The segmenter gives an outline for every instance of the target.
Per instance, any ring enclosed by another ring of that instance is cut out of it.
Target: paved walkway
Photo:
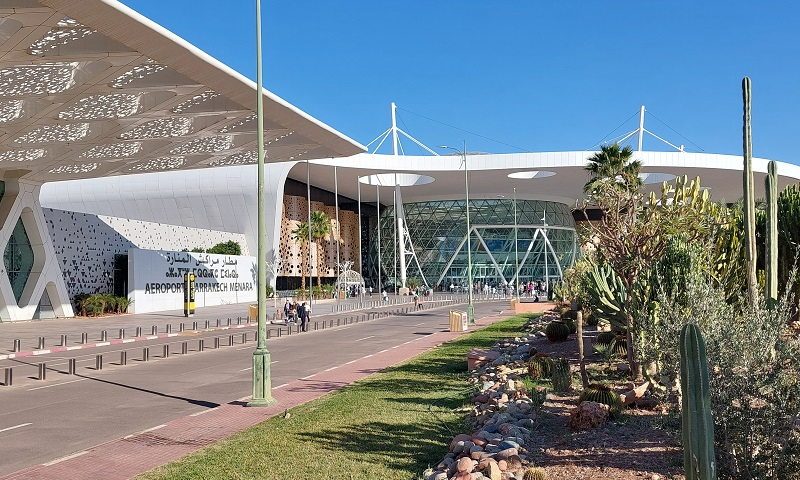
[[[1,480],[98,479],[113,480],[130,478],[158,466],[175,460],[265,420],[289,408],[308,402],[381,370],[414,357],[444,342],[457,338],[461,334],[439,331],[385,349],[373,354],[332,367],[314,374],[274,387],[275,405],[267,408],[244,408],[247,397],[188,415],[136,434],[102,444],[41,465],[35,466],[6,476]],[[508,315],[487,315],[477,321],[479,327],[487,326]],[[542,304],[543,310],[551,305]]]

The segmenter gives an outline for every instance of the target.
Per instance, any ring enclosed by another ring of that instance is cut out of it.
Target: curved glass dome
[[[516,282],[516,266],[518,262],[520,282],[560,278],[562,271],[574,262],[576,251],[575,224],[570,207],[561,203],[532,200],[518,200],[516,222],[518,226],[516,252],[514,242],[514,200],[505,198],[470,200],[472,270],[474,281],[497,286]],[[405,220],[417,262],[412,258],[407,261],[407,277],[415,279],[416,283],[442,287],[465,284],[467,265],[465,202],[460,200],[404,203]],[[380,218],[382,276],[385,285],[393,285],[396,257],[394,211],[392,205],[382,208]],[[370,242],[370,254],[375,258],[378,243],[373,237]]]

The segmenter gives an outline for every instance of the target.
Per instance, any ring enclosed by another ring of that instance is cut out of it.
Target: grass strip
[[[216,479],[279,480],[336,479],[347,480],[416,479],[425,468],[441,459],[452,436],[464,430],[464,413],[455,411],[464,405],[468,392],[465,355],[471,348],[488,348],[501,338],[517,336],[527,317],[515,316],[440,346],[414,359],[371,376],[342,390],[290,410],[290,418],[275,417],[177,461],[153,470],[139,477],[139,480]]]

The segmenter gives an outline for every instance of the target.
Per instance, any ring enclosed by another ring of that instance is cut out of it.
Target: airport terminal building
[[[123,5],[109,0],[7,0],[0,4],[0,240],[4,260],[0,274],[0,322],[74,315],[72,300],[77,294],[114,292],[134,297],[149,284],[160,284],[187,268],[210,272],[222,302],[251,301],[246,287],[254,279],[256,243],[256,87],[251,81]],[[466,228],[465,173],[461,156],[386,155],[367,153],[365,147],[265,90],[260,96],[265,108],[267,222],[271,283],[281,291],[297,288],[303,275],[331,283],[344,266],[361,273],[368,284],[380,289],[414,283],[440,289],[465,282],[469,242],[475,280],[498,286],[560,276],[579,254],[573,211],[582,194],[589,151],[465,155],[469,166],[471,226]],[[700,176],[716,200],[736,201],[740,196],[741,160],[738,156],[680,152],[639,151],[645,184],[653,187],[677,175]],[[294,232],[310,211],[326,213],[331,222],[327,234],[306,251]],[[243,246],[241,258],[179,253],[232,240]],[[800,166],[779,163],[780,187],[800,181]],[[756,177],[765,176],[767,159],[755,159]],[[133,306],[144,308],[146,301],[137,300]]]

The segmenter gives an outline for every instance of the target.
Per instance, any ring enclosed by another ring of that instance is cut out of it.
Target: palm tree
[[[310,238],[309,233],[308,222],[300,222],[292,232],[293,240],[297,241],[301,243],[301,290],[305,290],[306,269],[308,257],[308,251]]]
[[[312,241],[316,242],[317,250],[316,268],[317,280],[317,285],[321,287],[321,276],[320,259],[324,257],[324,252],[322,240],[331,233],[331,219],[325,212],[319,211],[314,211],[311,216],[312,234]]]
[[[622,191],[632,191],[637,189],[643,184],[639,175],[642,165],[641,161],[632,159],[633,151],[630,146],[622,148],[616,143],[612,145],[602,146],[601,150],[588,159],[588,163],[585,168],[590,177],[584,187],[584,192],[588,194],[595,194],[602,185],[610,185]]]

